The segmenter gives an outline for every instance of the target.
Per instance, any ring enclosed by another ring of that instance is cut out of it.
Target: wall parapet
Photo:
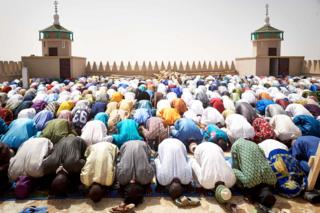
[[[304,73],[302,74],[306,74],[310,75],[314,74],[316,75],[320,75],[320,60],[308,60],[304,61]]]
[[[21,76],[22,66],[22,62],[6,61],[0,61],[0,81],[8,81],[19,78],[20,80]]]
[[[135,62],[133,65],[131,62],[125,63],[121,61],[119,65],[115,62],[112,63],[108,62],[106,64],[93,62],[92,63],[88,62],[86,66],[86,76],[95,75],[106,75],[104,76],[113,75],[129,75],[152,76],[153,74],[157,74],[161,71],[170,71],[193,75],[226,74],[235,74],[236,70],[234,62],[229,63],[220,61],[219,64],[217,61],[213,62],[201,62],[197,62],[193,61],[192,63],[186,62],[187,63],[179,62],[179,63],[175,61],[166,63],[162,62],[158,63],[157,61],[153,63],[144,61],[141,63]]]

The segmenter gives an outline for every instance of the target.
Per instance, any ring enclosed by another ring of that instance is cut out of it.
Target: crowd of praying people
[[[246,77],[234,76],[180,76],[168,77],[163,79],[155,78],[120,77],[116,78],[96,76],[67,80],[31,79],[29,88],[23,88],[22,81],[18,80],[0,83],[0,197],[11,190],[17,199],[27,199],[37,185],[44,182],[52,195],[64,195],[74,188],[82,188],[91,200],[98,203],[112,187],[118,187],[119,193],[124,199],[120,205],[112,209],[113,212],[128,212],[141,203],[151,184],[155,184],[168,194],[178,207],[196,206],[200,204],[200,200],[186,195],[188,187],[211,191],[219,204],[229,204],[234,191],[242,193],[249,201],[266,209],[271,209],[276,202],[275,194],[288,198],[301,197],[312,203],[320,203],[320,178],[312,191],[307,190],[310,158],[316,154],[320,140],[320,79],[311,77],[287,77],[283,78],[250,76]]]

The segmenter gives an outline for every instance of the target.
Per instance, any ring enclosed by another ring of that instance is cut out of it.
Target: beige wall
[[[304,69],[304,57],[289,57],[290,61],[289,66],[289,74],[293,76],[297,75],[301,75],[303,73]]]
[[[304,72],[302,73],[309,75],[320,75],[320,60],[307,60],[309,61],[304,61]]]
[[[281,57],[259,57],[241,58],[237,58],[236,61],[236,68],[237,72],[241,75],[249,75],[266,76],[270,75],[270,58],[289,58],[289,75],[299,75],[303,73],[304,67],[304,57],[300,56],[283,56]]]
[[[49,48],[54,47],[58,48],[58,56],[70,56],[72,55],[72,51],[71,41],[67,39],[44,39],[42,42],[42,56],[49,56]]]
[[[217,61],[213,62],[197,62],[196,61],[183,63],[181,62],[169,62],[165,64],[162,62],[147,62],[139,63],[137,62],[133,64],[129,62],[125,65],[122,61],[119,65],[116,62],[103,64],[101,61],[98,65],[95,61],[92,65],[89,61],[86,67],[86,75],[123,75],[132,75],[147,76],[151,76],[165,70],[183,73],[191,75],[207,75],[232,74],[236,74],[236,70],[233,60],[231,63],[227,62]]]
[[[59,78],[60,74],[60,70],[59,57],[36,57],[30,56],[32,57],[22,57],[22,60],[23,66],[28,68],[30,78],[36,77],[43,78],[51,77],[49,78]]]
[[[15,79],[19,79],[21,78],[22,64],[21,62],[7,61],[0,61],[0,80],[1,82],[6,81],[14,80]]]
[[[83,58],[75,57],[71,59],[71,77],[74,78],[80,77],[85,75],[86,65],[86,58]]]
[[[239,75],[244,76],[255,75],[256,73],[256,62],[255,58],[236,58],[236,66],[235,64],[236,70],[239,74]]]
[[[30,77],[51,78],[59,78],[60,76],[60,58],[70,58],[71,77],[74,78],[85,75],[86,62],[86,58],[76,57],[40,57],[32,56],[30,57],[22,57],[22,60],[23,66],[27,67],[29,71]]]
[[[269,48],[277,48],[277,56],[280,56],[281,54],[281,40],[279,39],[263,39],[261,40],[256,40],[252,41],[253,47],[253,57],[266,56],[268,56],[268,52]]]
[[[266,76],[270,75],[270,58],[268,57],[257,57],[256,62],[256,75],[259,76]]]

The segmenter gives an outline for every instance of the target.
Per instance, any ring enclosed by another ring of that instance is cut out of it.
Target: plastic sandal
[[[175,200],[175,204],[179,207],[187,207],[189,205],[189,201],[188,201],[187,197],[183,196],[181,197],[180,197],[176,199]]]
[[[115,207],[110,210],[111,213],[128,213],[135,212],[133,211],[135,206],[134,204],[130,204],[126,205],[120,204],[120,205]]]
[[[202,203],[200,203],[200,199],[198,198],[191,197],[187,197],[189,207],[190,206],[198,206]]]

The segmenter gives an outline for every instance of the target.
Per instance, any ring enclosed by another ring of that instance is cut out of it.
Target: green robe
[[[231,149],[232,157],[232,167],[237,179],[237,185],[241,187],[251,188],[262,183],[274,186],[277,181],[276,177],[271,168],[268,161],[265,157],[263,152],[256,143],[240,138],[233,145]]]
[[[49,139],[54,144],[58,142],[63,138],[68,136],[70,134],[77,135],[76,133],[71,130],[70,126],[68,121],[64,119],[56,119],[49,121],[41,134],[40,138],[41,137],[44,137]]]

